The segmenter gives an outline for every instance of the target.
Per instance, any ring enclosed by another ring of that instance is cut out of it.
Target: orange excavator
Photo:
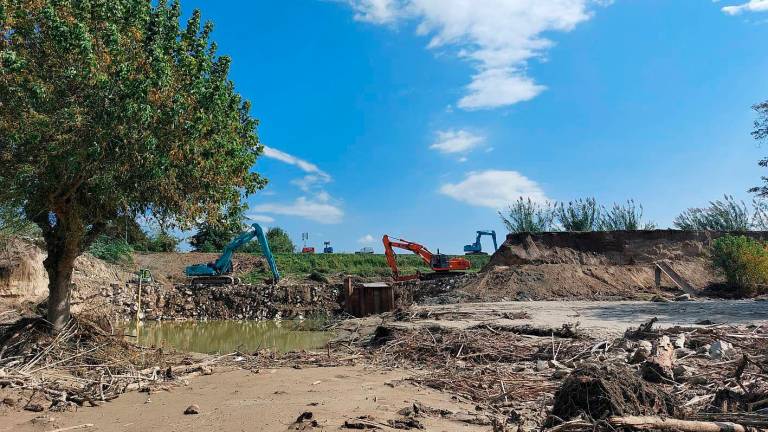
[[[446,255],[438,253],[434,254],[424,246],[414,242],[395,238],[393,242],[388,235],[384,235],[382,240],[388,265],[389,265],[393,273],[393,279],[397,281],[403,281],[421,279],[432,279],[442,277],[450,276],[457,272],[469,269],[472,263],[465,258],[459,257],[450,258]],[[397,265],[395,254],[393,248],[398,248],[410,251],[421,257],[422,259],[434,272],[425,274],[417,273],[413,275],[400,275]]]

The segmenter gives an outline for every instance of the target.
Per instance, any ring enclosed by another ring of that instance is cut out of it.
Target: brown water
[[[128,325],[124,330],[129,339],[143,346],[150,346],[172,348],[180,351],[206,353],[252,352],[262,349],[268,349],[283,352],[306,349],[322,349],[332,337],[332,333],[313,330],[317,323],[309,320],[304,321],[204,321],[157,322],[153,321],[141,323],[137,326],[135,322]]]

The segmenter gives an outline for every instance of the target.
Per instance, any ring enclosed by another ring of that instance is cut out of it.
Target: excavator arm
[[[276,284],[280,279],[280,275],[278,271],[274,257],[271,252],[267,239],[260,225],[254,222],[251,230],[242,233],[225,246],[217,260],[211,263],[203,264],[197,264],[186,267],[185,275],[202,280],[207,277],[212,281],[225,280],[215,277],[226,275],[232,272],[232,257],[235,251],[255,238],[257,238],[261,246],[262,251],[267,261],[273,276],[273,280]]]
[[[384,235],[382,239],[386,258],[389,266],[392,270],[394,279],[400,281],[420,279],[419,273],[412,275],[400,276],[393,248],[397,247],[401,249],[409,250],[420,256],[427,265],[431,265],[432,253],[421,245],[397,238],[395,242],[391,241],[388,235]]]

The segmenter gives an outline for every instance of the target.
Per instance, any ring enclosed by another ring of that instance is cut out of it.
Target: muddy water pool
[[[318,323],[310,320],[301,321],[181,321],[129,323],[124,330],[128,339],[143,346],[165,347],[187,352],[212,353],[227,353],[235,351],[250,352],[267,349],[283,352],[306,349],[322,349],[333,336],[332,332],[318,331]]]

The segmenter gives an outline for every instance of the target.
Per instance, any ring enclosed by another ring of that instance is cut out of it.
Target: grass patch
[[[314,275],[314,279],[323,274],[337,274],[341,273],[363,277],[388,277],[392,275],[384,254],[275,254],[276,263],[281,275],[304,276]],[[417,271],[426,272],[430,271],[429,267],[416,255],[397,255],[397,261],[401,274],[411,274]],[[466,256],[473,264],[468,272],[478,272],[489,260],[489,255],[472,255]],[[269,276],[267,268],[247,274],[244,279],[261,280],[265,277]]]
[[[132,256],[133,250],[132,246],[121,239],[112,239],[105,236],[101,236],[90,246],[89,251],[92,255],[107,262],[115,264],[130,264],[132,261]]]

